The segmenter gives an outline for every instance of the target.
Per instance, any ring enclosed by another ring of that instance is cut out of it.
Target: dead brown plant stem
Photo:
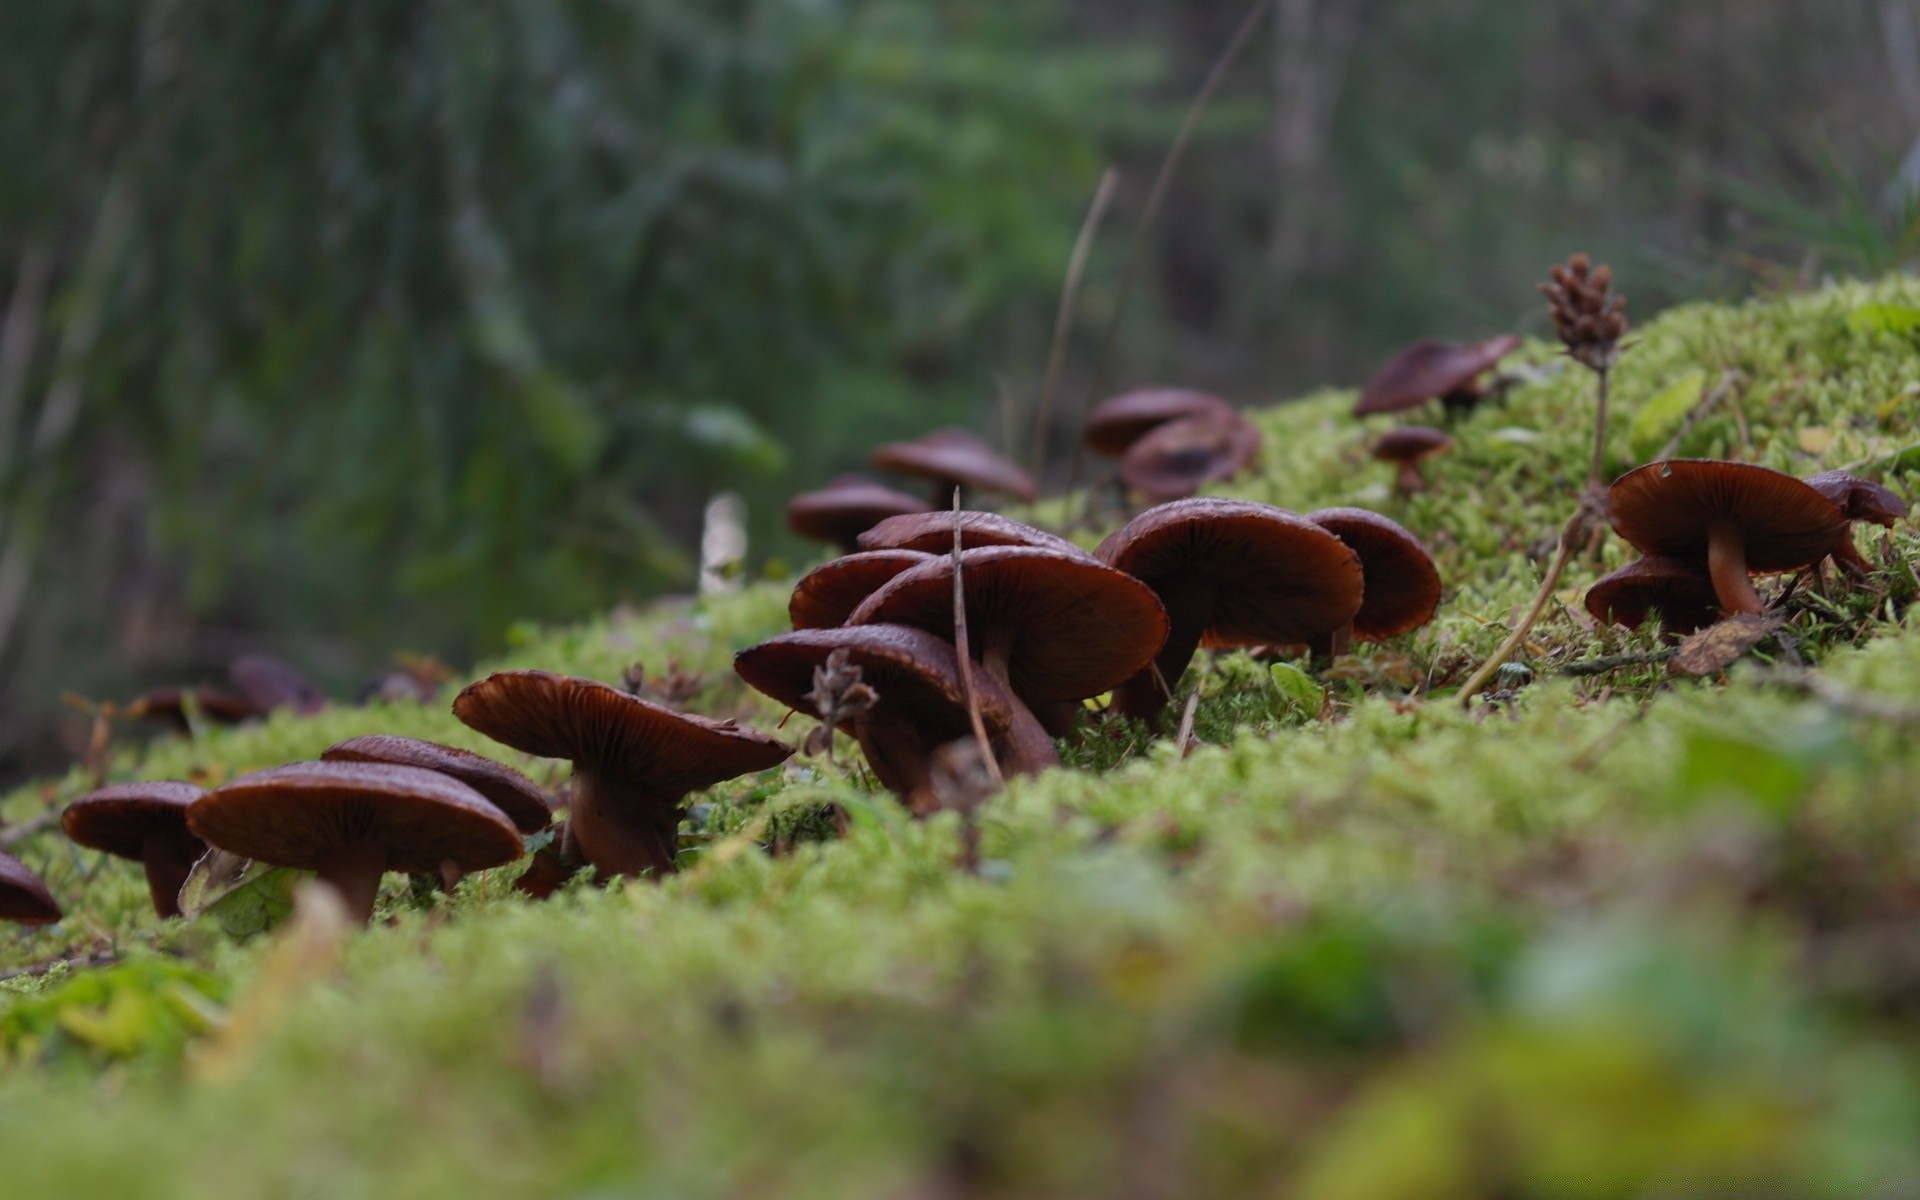
[[[1609,394],[1610,369],[1602,368],[1597,370],[1597,394],[1596,425],[1593,454],[1588,484],[1588,496],[1598,496],[1605,487],[1605,451],[1607,432],[1607,413]]]
[[[1117,188],[1119,172],[1109,165],[1104,171],[1078,233],[1070,255],[1060,297],[1043,383],[1037,407],[1031,442],[1031,473],[1037,481],[1042,473],[1053,407],[1064,366],[1069,335],[1086,264],[1099,226]]]
[[[1185,704],[1176,739],[1176,754],[1183,759],[1190,753],[1194,724],[1200,692],[1199,684],[1195,685]]]
[[[980,710],[979,700],[974,684],[964,598],[962,554],[961,491],[957,486],[953,493],[952,603],[954,616],[954,639],[960,674],[970,722],[985,766],[996,785],[1003,788],[1005,781],[993,752]]]
[[[1585,527],[1584,510],[1577,510],[1561,531],[1555,554],[1527,613],[1490,657],[1461,688],[1460,701],[1467,707],[1501,666],[1530,633],[1551,597]]]
[[[1140,221],[1130,245],[1111,312],[1108,318],[1079,415],[1081,421],[1092,402],[1104,391],[1120,326],[1134,282],[1143,262],[1147,241],[1177,170],[1192,139],[1197,124],[1235,59],[1240,55],[1274,0],[1255,0],[1193,100],[1155,178]],[[1076,437],[1065,491],[1071,493],[1077,483],[1083,455],[1083,442]]]

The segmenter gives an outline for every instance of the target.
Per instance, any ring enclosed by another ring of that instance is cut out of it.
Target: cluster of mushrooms
[[[1499,362],[1519,346],[1519,337],[1506,333],[1473,343],[1450,343],[1425,338],[1408,345],[1385,364],[1363,385],[1352,413],[1357,417],[1412,410],[1438,398],[1447,416],[1456,417],[1470,412],[1497,390],[1491,375]],[[1404,425],[1380,435],[1371,446],[1371,456],[1396,468],[1396,488],[1403,493],[1421,492],[1427,486],[1422,465],[1428,459],[1451,448],[1454,441],[1444,430],[1424,425]]]

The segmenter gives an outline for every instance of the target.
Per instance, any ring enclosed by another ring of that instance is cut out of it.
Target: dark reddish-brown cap
[[[151,781],[107,786],[74,800],[61,814],[62,829],[74,843],[120,857],[138,860],[143,858],[148,840],[155,837],[190,838],[186,819],[187,807],[206,793],[202,788],[180,781]]]
[[[971,651],[982,658],[994,647],[1005,649],[1011,690],[1028,703],[1081,699],[1107,691],[1149,663],[1167,636],[1167,617],[1154,593],[1138,581],[1081,553],[1067,555],[1036,547],[997,546],[965,551],[960,557]],[[954,631],[952,556],[934,556],[928,562],[903,573],[868,598],[849,620],[850,626],[885,623],[909,625],[949,639]]]
[[[1188,389],[1152,388],[1136,390],[1110,397],[1098,403],[1088,414],[1084,428],[1084,441],[1095,452],[1118,458],[1134,443],[1154,429],[1170,422],[1194,416],[1230,414],[1235,411],[1226,401],[1212,394]]]
[[[1508,333],[1475,343],[1455,344],[1429,339],[1417,340],[1394,356],[1365,383],[1353,411],[1355,417],[1411,408],[1466,385],[1517,347],[1520,339]]]
[[[886,444],[873,451],[869,459],[875,468],[928,478],[947,487],[961,486],[982,491],[1000,493],[1031,502],[1037,493],[1031,476],[972,434],[962,429],[940,430],[913,441]]]
[[[1644,554],[1705,562],[1708,556],[1708,529],[1713,522],[1724,521],[1740,528],[1748,571],[1773,572],[1797,569],[1824,558],[1846,527],[1840,508],[1798,478],[1752,464],[1702,459],[1676,459],[1638,467],[1617,479],[1608,492],[1608,513],[1614,529]]]
[[[881,522],[860,536],[859,543],[864,550],[903,549],[933,554],[951,554],[954,537],[954,514],[949,509],[892,518]],[[1040,547],[1064,553],[1086,553],[1069,541],[1013,519],[991,512],[963,510],[960,516],[962,550],[997,545],[1016,545]]]
[[[238,657],[229,665],[229,677],[235,687],[260,714],[284,707],[300,715],[310,715],[320,710],[328,702],[325,694],[307,677],[289,664],[272,656],[255,654]]]
[[[1295,513],[1256,503],[1209,497],[1176,501],[1147,510],[1101,544],[1095,556],[1166,595],[1179,586],[1205,582],[1215,594],[1201,643],[1215,648],[1264,643],[1306,644],[1352,621],[1362,602],[1364,576],[1357,554],[1332,533]]]
[[[387,848],[387,870],[435,873],[449,860],[468,873],[501,865],[520,857],[523,846],[518,830],[497,807],[464,783],[434,771],[391,764],[335,761],[294,763],[246,774],[207,793],[188,809],[188,824],[195,834],[219,849],[278,866],[317,870],[334,850],[369,841]]]
[[[259,714],[254,706],[243,697],[217,688],[199,687],[189,689],[166,687],[150,690],[134,700],[126,709],[130,716],[167,722],[184,732],[188,727],[186,712],[186,697],[189,690],[199,712],[212,722],[223,724],[234,724]]]
[[[930,555],[913,550],[874,550],[847,555],[824,564],[801,578],[797,583],[789,603],[789,615],[794,629],[827,629],[842,625],[858,605],[881,586],[903,571],[927,561]]]
[[[1709,573],[1705,564],[1661,556],[1647,556],[1629,563],[1594,582],[1584,598],[1587,609],[1596,621],[1636,628],[1645,622],[1650,612],[1658,610],[1667,631],[1686,635],[1717,621],[1723,613]]]
[[[1420,426],[1405,426],[1385,432],[1373,444],[1371,454],[1375,459],[1396,463],[1417,462],[1451,447],[1453,439],[1442,430]]]
[[[1908,505],[1898,494],[1884,486],[1840,470],[1833,470],[1806,477],[1805,483],[1841,509],[1848,521],[1864,521],[1888,528],[1907,515]]]
[[[1394,521],[1371,511],[1348,507],[1333,507],[1306,513],[1306,519],[1328,530],[1352,549],[1359,558],[1363,574],[1363,599],[1353,622],[1353,635],[1368,640],[1385,640],[1427,624],[1436,613],[1442,594],[1442,581],[1428,551],[1417,537]]]
[[[951,643],[923,630],[892,624],[874,624],[832,629],[808,629],[782,635],[737,653],[734,670],[751,686],[789,708],[819,718],[810,694],[814,687],[814,672],[835,650],[847,650],[850,664],[861,669],[861,681],[876,691],[876,706],[884,706],[912,721],[933,744],[968,736],[972,730],[957,658]],[[992,677],[976,665],[971,673],[984,724],[992,738],[1004,734],[1011,723],[1012,703]]]
[[[1249,467],[1257,454],[1262,440],[1258,427],[1237,412],[1194,416],[1163,424],[1135,442],[1121,459],[1120,478],[1129,489],[1157,502],[1190,496],[1208,482],[1228,478]]]
[[[788,528],[802,537],[831,543],[851,549],[859,535],[887,517],[924,511],[927,507],[926,502],[856,474],[843,474],[832,480],[825,488],[796,495],[789,503],[786,514]]]
[[[43,881],[12,855],[0,851],[0,919],[22,924],[45,924],[60,920],[64,914]]]
[[[423,740],[391,735],[365,735],[340,742],[321,753],[321,761],[386,763],[421,768],[441,773],[468,785],[497,807],[523,832],[534,833],[546,828],[552,821],[552,810],[546,794],[526,776],[511,767],[476,753]]]
[[[791,755],[791,747],[758,731],[651,704],[597,681],[536,670],[501,671],[469,685],[454,699],[453,712],[462,722],[493,739],[530,755],[569,760],[640,784],[653,794],[679,796],[743,774],[775,767]]]

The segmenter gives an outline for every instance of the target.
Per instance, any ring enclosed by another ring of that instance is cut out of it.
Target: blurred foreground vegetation
[[[518,865],[467,879],[454,899],[415,896],[390,876],[389,922],[362,933],[309,922],[239,943],[210,923],[155,925],[139,869],[41,834],[15,846],[69,908],[61,925],[6,934],[3,961],[16,967],[71,953],[119,961],[9,979],[0,1008],[0,1156],[19,1195],[172,1196],[997,1198],[1288,1195],[1330,1200],[1635,1195],[1906,1196],[1918,1189],[1920,818],[1912,788],[1920,769],[1920,542],[1910,521],[1861,539],[1877,570],[1862,588],[1797,594],[1793,633],[1720,679],[1672,680],[1657,663],[1572,674],[1593,657],[1653,651],[1657,634],[1589,628],[1578,592],[1632,552],[1611,538],[1600,563],[1578,562],[1496,704],[1470,715],[1447,694],[1536,587],[1526,547],[1560,524],[1585,467],[1592,382],[1537,341],[1520,352],[1539,376],[1456,425],[1457,450],[1432,462],[1432,491],[1398,498],[1363,446],[1386,422],[1350,419],[1351,392],[1324,392],[1257,414],[1274,454],[1230,493],[1300,509],[1349,502],[1374,506],[1426,537],[1449,587],[1432,626],[1340,661],[1326,708],[1305,672],[1232,653],[1192,672],[1202,744],[1187,760],[1126,722],[1102,723],[1068,768],[1016,783],[981,813],[981,872],[963,872],[956,815],[916,822],[847,767],[816,758],[717,788],[693,808],[682,875],[527,904],[506,888]],[[1681,454],[1733,454],[1798,474],[1867,461],[1909,496],[1920,483],[1919,285],[1899,278],[1744,306],[1692,306],[1643,325],[1615,377],[1610,462],[1624,469],[1683,427],[1671,396],[1736,371],[1737,387],[1682,435]],[[522,633],[500,662],[616,678],[637,657],[702,673],[691,708],[772,728],[782,716],[727,670],[733,651],[785,628],[785,586],[762,581],[741,592]],[[122,753],[110,774],[220,779],[372,730],[433,737],[499,754],[437,704],[344,708]],[[89,787],[77,774],[13,792],[0,811],[17,824]],[[503,754],[551,786],[565,766]],[[1829,687],[1817,698],[1790,687],[1799,662]]]

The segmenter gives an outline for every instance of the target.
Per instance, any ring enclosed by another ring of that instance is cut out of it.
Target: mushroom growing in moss
[[[1233,407],[1218,396],[1192,389],[1146,388],[1112,396],[1096,404],[1086,418],[1083,435],[1085,444],[1097,453],[1117,458],[1123,456],[1132,445],[1152,431],[1168,423],[1196,416],[1232,415]]]
[[[1121,459],[1120,478],[1127,488],[1156,503],[1191,496],[1207,483],[1229,478],[1251,467],[1262,441],[1258,427],[1235,411],[1222,413],[1198,415],[1163,424],[1135,442]]]
[[[886,444],[873,451],[869,461],[878,469],[917,476],[932,481],[933,508],[945,508],[950,502],[953,489],[959,487],[970,491],[1006,494],[1030,503],[1038,494],[1031,477],[976,436],[962,429],[943,429],[913,441]]]
[[[804,538],[831,543],[848,552],[856,548],[859,535],[888,517],[924,511],[927,505],[922,501],[857,474],[843,474],[832,480],[825,488],[797,495],[788,504],[786,518],[789,529]]]
[[[1305,518],[1334,534],[1358,555],[1364,580],[1361,606],[1347,625],[1333,631],[1312,649],[1317,656],[1328,657],[1347,652],[1349,636],[1379,642],[1411,631],[1432,621],[1442,596],[1442,581],[1427,549],[1411,532],[1391,519],[1364,509],[1337,506],[1307,513]]]
[[[47,924],[60,920],[64,914],[43,881],[15,857],[0,850],[0,920],[23,924]]]
[[[1685,636],[1715,622],[1722,614],[1712,580],[1703,563],[1649,554],[1597,580],[1586,593],[1585,606],[1596,621],[1637,628],[1651,615],[1658,612],[1666,633]]]
[[[1871,566],[1859,552],[1852,539],[1852,527],[1855,522],[1864,521],[1888,528],[1908,513],[1908,504],[1896,493],[1886,487],[1842,470],[1833,470],[1807,477],[1805,483],[1840,508],[1846,521],[1845,529],[1832,548],[1831,555],[1837,566],[1863,576],[1871,573]]]
[[[1473,343],[1455,344],[1422,338],[1403,349],[1379,369],[1362,388],[1353,411],[1356,417],[1417,407],[1432,398],[1439,398],[1451,413],[1473,409],[1490,391],[1479,378],[1519,345],[1519,339],[1509,333]]]
[[[1389,431],[1377,438],[1371,449],[1372,458],[1392,464],[1396,470],[1396,487],[1400,492],[1409,494],[1426,490],[1427,484],[1422,465],[1428,459],[1451,448],[1454,440],[1442,430],[1421,426],[1407,426]]]
[[[155,913],[164,919],[180,915],[179,894],[195,862],[206,852],[206,844],[187,827],[188,807],[205,794],[204,789],[182,781],[153,781],[113,785],[90,792],[71,803],[60,816],[63,830],[74,843],[143,864]]]
[[[321,761],[389,763],[435,771],[467,784],[502,811],[524,833],[538,833],[552,822],[552,808],[544,792],[521,772],[485,756],[430,741],[390,735],[365,735],[345,740],[321,752]]]

